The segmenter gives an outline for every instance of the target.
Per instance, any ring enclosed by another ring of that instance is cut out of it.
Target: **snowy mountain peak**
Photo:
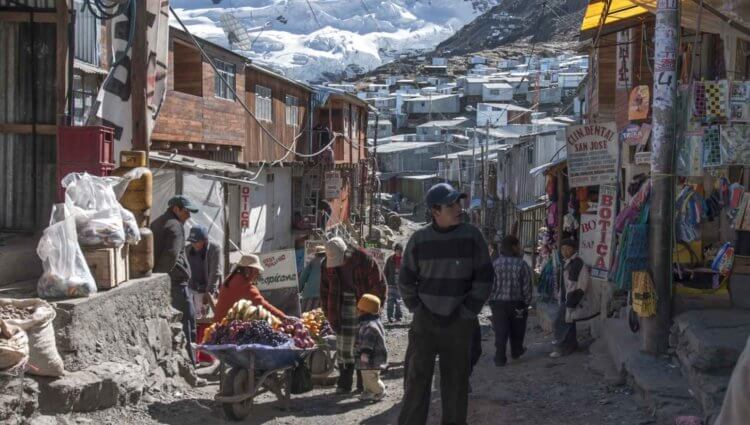
[[[329,76],[366,72],[392,60],[401,54],[432,49],[476,17],[500,2],[500,0],[204,0],[172,0],[171,4],[192,33],[200,37],[232,49],[247,56],[256,62],[268,65],[293,78],[313,82],[325,80]],[[231,43],[227,33],[232,33]]]

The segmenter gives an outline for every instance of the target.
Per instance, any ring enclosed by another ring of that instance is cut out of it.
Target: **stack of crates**
[[[83,126],[79,127],[59,127],[57,141],[57,169],[58,201],[62,202],[64,198],[64,189],[61,185],[61,180],[68,174],[74,172],[85,172],[97,176],[108,176],[115,169],[114,146],[114,130],[108,127],[96,126]]]

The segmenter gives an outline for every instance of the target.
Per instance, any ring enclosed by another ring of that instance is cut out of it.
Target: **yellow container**
[[[153,242],[154,244],[153,234],[149,228],[144,227],[140,229],[141,239],[138,244],[130,247],[129,256],[129,269],[131,278],[138,278],[150,276],[154,265]]]

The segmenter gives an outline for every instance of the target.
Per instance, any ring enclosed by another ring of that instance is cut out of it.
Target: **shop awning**
[[[561,158],[554,160],[545,164],[532,168],[528,173],[533,176],[537,176],[544,173],[551,168],[566,161],[566,158]]]
[[[546,205],[546,201],[534,200],[535,201],[531,201],[516,205],[516,209],[520,212],[524,213],[533,210],[544,207]]]
[[[603,31],[611,32],[628,26],[637,18],[645,15],[649,13],[647,9],[630,0],[610,0],[609,12],[604,23]],[[595,36],[606,4],[606,0],[590,0],[584,15],[580,30],[582,38],[589,38]]]
[[[681,0],[680,9],[681,23],[683,27],[693,29],[697,27],[698,18],[701,14],[701,31],[710,33],[721,34],[730,32],[739,37],[750,40],[750,3],[737,0],[703,0],[704,8],[701,13],[699,2],[695,0]],[[610,0],[610,7],[601,34],[609,34],[632,26],[642,17],[656,12],[657,0]],[[601,17],[606,4],[606,0],[590,0],[585,13],[580,29],[582,39],[594,37],[598,29]]]

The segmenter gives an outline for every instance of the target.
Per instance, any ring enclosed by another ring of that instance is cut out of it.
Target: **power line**
[[[306,2],[309,8],[312,13],[315,20],[319,28],[319,29],[323,29],[323,28],[319,20],[318,19],[317,15],[312,6],[309,0],[306,0]]]
[[[283,148],[288,152],[304,158],[309,158],[317,156],[329,149],[336,139],[335,137],[332,138],[327,145],[316,152],[311,154],[305,154],[297,152],[291,149],[278,140],[261,122],[249,108],[239,95],[238,97],[235,89],[218,70],[213,61],[200,44],[195,37],[189,30],[171,6],[169,6],[170,11],[176,19],[182,28],[191,39],[194,45],[198,48],[202,55],[213,69],[221,80],[233,94],[235,98],[261,129],[272,141]],[[339,133],[331,132],[335,136],[342,135]]]

